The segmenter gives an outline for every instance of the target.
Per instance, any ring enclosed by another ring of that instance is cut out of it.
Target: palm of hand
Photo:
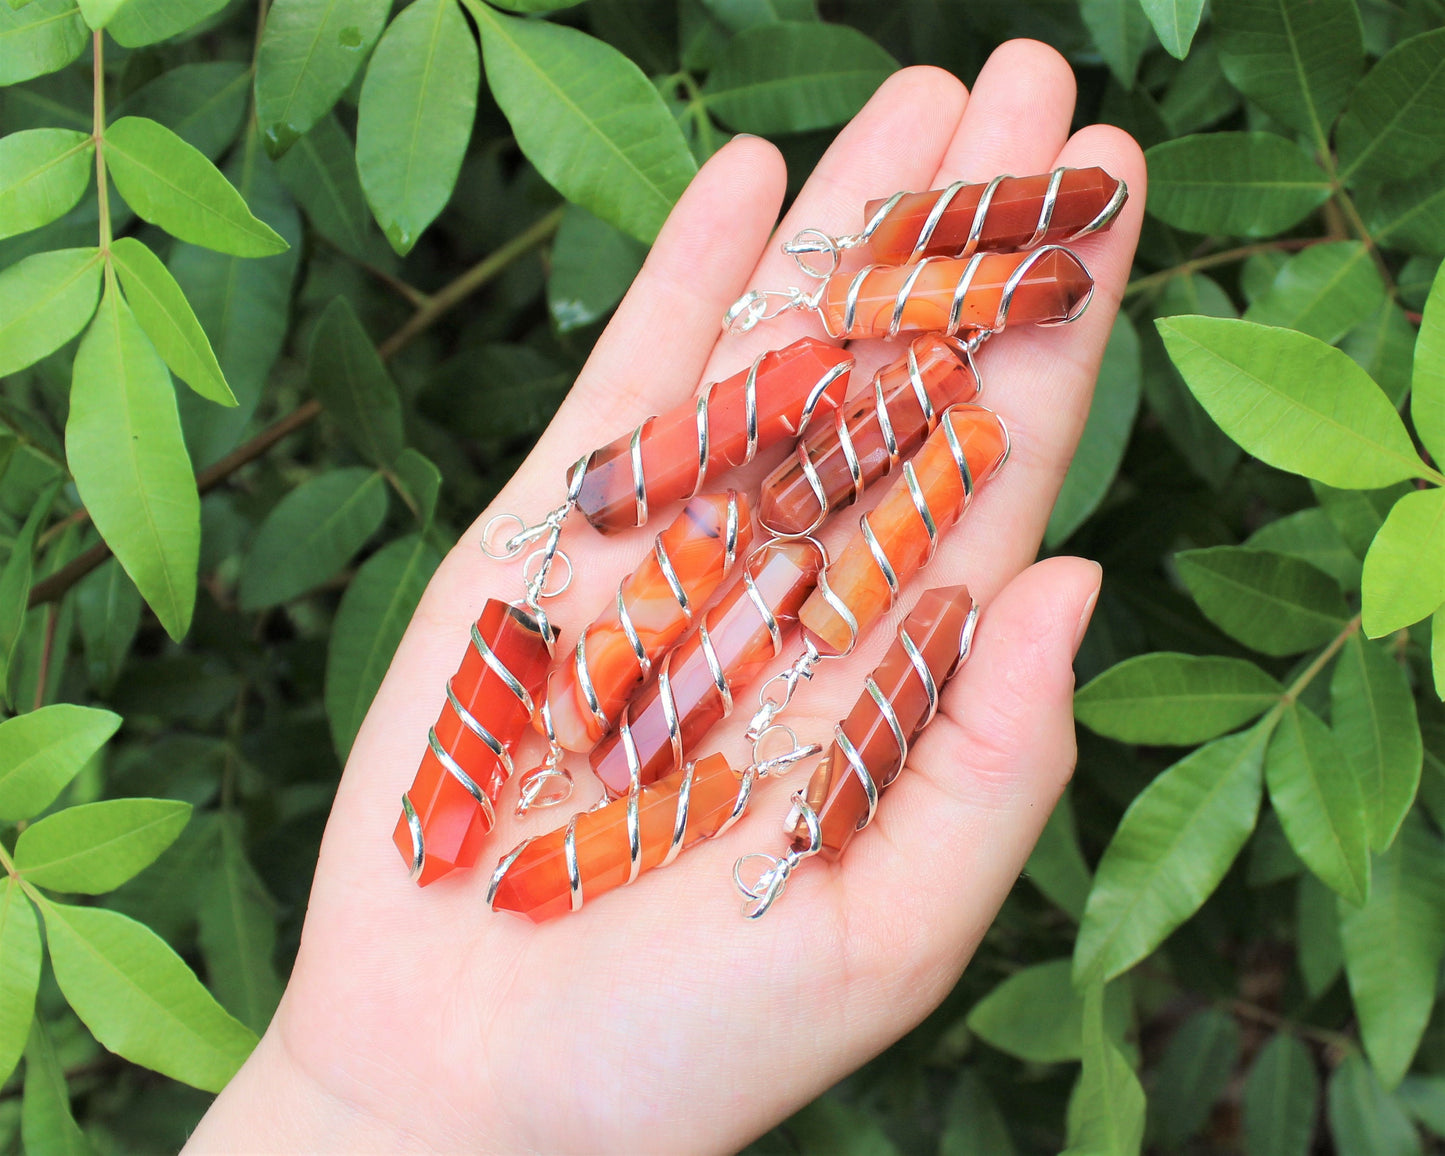
[[[1005,415],[1013,436],[1013,458],[913,586],[967,582],[985,609],[972,656],[875,820],[839,864],[809,863],[767,919],[742,921],[728,872],[742,852],[782,849],[778,823],[807,768],[756,790],[750,812],[733,832],[572,917],[537,926],[487,913],[484,897],[492,860],[417,892],[389,841],[399,801],[470,622],[489,593],[511,598],[521,585],[515,568],[488,563],[476,548],[481,516],[434,577],[353,749],[326,833],[295,973],[265,1042],[195,1137],[225,1147],[222,1127],[264,1083],[250,1071],[282,1056],[376,1147],[562,1151],[735,1148],[796,1108],[918,1022],[949,990],[1025,860],[1073,764],[1071,660],[1098,585],[1097,567],[1072,559],[1031,562],[1087,411],[1088,398],[1129,267],[1143,209],[1143,158],[1126,134],[1097,125],[1068,137],[1075,89],[1067,64],[1043,45],[1014,41],[992,56],[970,95],[948,74],[919,67],[894,76],[834,142],[778,232],[787,237],[806,224],[839,234],[857,228],[864,200],[890,191],[1095,163],[1129,182],[1132,198],[1111,232],[1078,245],[1099,286],[1089,313],[1067,329],[1003,334],[980,357],[985,403]],[[760,351],[821,330],[814,317],[792,314],[745,337],[716,339],[720,314],[744,287],[796,284],[797,274],[768,238],[783,190],[782,162],[771,146],[754,139],[734,141],[707,164],[682,200],[560,414],[494,507],[534,514],[558,500],[567,466],[586,448],[681,400],[699,382],[732,373]],[[580,526],[563,533],[581,580],[547,609],[570,641],[648,546],[656,527],[608,540]],[[889,642],[880,628],[848,659],[826,666],[798,697],[791,719],[804,740],[825,738]],[[561,820],[557,811],[514,822],[509,788],[489,849],[496,854]],[[854,343],[861,374],[898,355],[882,342]],[[738,756],[750,691],[715,747]],[[822,537],[834,548],[855,523],[843,516]],[[589,804],[597,786],[582,774],[576,803]],[[727,485],[757,487],[757,467]]]

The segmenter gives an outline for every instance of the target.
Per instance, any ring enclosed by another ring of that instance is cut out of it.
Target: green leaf
[[[1214,1103],[1225,1090],[1240,1056],[1240,1032],[1232,1017],[1219,1009],[1210,1008],[1196,1013],[1184,1022],[1173,1035],[1160,1060],[1151,1089],[1149,1120],[1151,1137],[1169,1151],[1178,1151],[1204,1127]]]
[[[1404,40],[1378,61],[1352,93],[1336,131],[1341,180],[1398,180],[1414,176],[1445,156],[1445,27]]]
[[[1183,60],[1188,53],[1202,14],[1204,0],[1139,0],[1163,47],[1174,57]]]
[[[81,248],[34,254],[0,272],[0,378],[26,367],[55,351],[80,332],[95,311],[101,283],[102,265],[97,248]]]
[[[256,58],[256,113],[266,147],[274,157],[282,154],[331,110],[351,82],[382,31],[391,7],[391,0],[277,0],[268,11]]]
[[[211,61],[203,63],[184,64],[160,75],[127,97],[115,110],[115,117],[134,116],[147,117],[164,125],[213,161],[235,141],[247,111],[251,80],[249,68],[237,61]]]
[[[1338,583],[1313,566],[1296,558],[1247,548],[1224,546],[1175,554],[1180,576],[1206,617],[1231,636],[1262,653],[1281,656],[1297,653],[1334,639],[1350,616]]]
[[[1174,73],[1159,103],[1159,110],[1163,117],[1170,136],[1180,136],[1206,128],[1233,114],[1240,106],[1239,94],[1222,73],[1215,43],[1212,39],[1196,44],[1188,57]]]
[[[1350,489],[1337,489],[1312,481],[1311,488],[1330,522],[1337,528],[1351,550],[1362,563],[1378,530],[1398,499],[1412,488],[1407,483],[1399,483],[1393,486],[1375,490],[1361,491]]]
[[[1358,207],[1377,245],[1403,249],[1409,252],[1434,256],[1445,255],[1445,163],[1437,163],[1425,172],[1407,180],[1366,187],[1359,192]]]
[[[1079,0],[1079,13],[1092,41],[1117,81],[1124,89],[1133,89],[1140,59],[1154,40],[1151,25],[1138,0]]]
[[[1041,892],[1077,922],[1081,919],[1092,881],[1091,873],[1081,850],[1074,817],[1071,793],[1067,790],[1060,797],[1027,861],[1024,874]]]
[[[1262,790],[1261,775],[1265,747],[1271,728],[1268,720],[1246,732],[1211,741],[1164,771],[1135,798],[1125,813],[1098,866],[1075,948],[1074,971],[1076,982],[1092,982],[1116,976],[1146,956],[1209,897],[1253,830]]]
[[[432,525],[442,482],[441,472],[436,465],[416,450],[409,447],[403,451],[394,464],[395,475],[394,482],[408,504],[413,507],[418,520],[424,529]]]
[[[110,23],[106,31],[119,43],[126,48],[137,48],[171,38],[194,27],[224,7],[229,0],[126,0],[125,4]]]
[[[819,21],[819,16],[816,7],[816,0],[701,0],[701,7],[727,32],[738,33],[756,25],[786,21]],[[509,0],[499,6],[515,10],[534,10],[545,4],[547,0]]]
[[[559,333],[567,333],[598,321],[618,303],[642,266],[647,250],[632,238],[577,205],[571,205],[565,212],[554,243],[547,285],[548,308]]]
[[[338,297],[327,307],[317,325],[311,343],[308,377],[312,390],[355,448],[378,467],[392,464],[405,446],[399,394],[347,299]]]
[[[1270,236],[1295,226],[1328,198],[1332,189],[1324,174],[1297,144],[1268,132],[1220,132],[1187,136],[1155,145],[1145,153],[1150,175],[1148,211],[1172,226],[1195,232],[1247,237]]]
[[[89,185],[92,169],[93,142],[87,134],[69,129],[43,128],[13,133],[0,139],[0,238],[13,236],[44,225],[62,216],[77,204]]]
[[[199,942],[211,984],[224,1007],[258,1034],[264,1030],[278,1004],[283,987],[273,964],[276,936],[276,905],[246,857],[240,818],[228,813],[221,817],[219,859],[204,892],[199,913]]]
[[[1400,305],[1387,299],[1376,311],[1374,315],[1358,322],[1340,344],[1340,348],[1359,364],[1382,389],[1397,410],[1410,390],[1416,332]]]
[[[200,534],[199,500],[194,476],[181,434],[174,390],[165,366],[118,292],[108,290],[76,354],[66,438],[66,456],[79,493],[100,533],[173,638],[180,639],[188,630],[195,600]]]
[[[41,968],[41,943],[36,916],[17,879],[8,875],[0,884],[0,1082],[8,1080],[25,1048],[32,1021]]]
[[[790,1151],[796,1151],[806,1156],[901,1156],[900,1150],[895,1146],[872,1115],[834,1096],[824,1094],[788,1118],[784,1125],[793,1142]]]
[[[1089,415],[1048,522],[1044,542],[1052,549],[1067,539],[1097,508],[1112,484],[1128,444],[1141,397],[1142,371],[1138,336],[1126,314],[1118,314],[1106,347]]]
[[[1445,489],[1434,488],[1407,493],[1398,500],[1373,540],[1365,559],[1362,580],[1362,626],[1368,637],[1377,638],[1430,616],[1445,600]]]
[[[90,682],[97,690],[108,692],[113,688],[137,635],[141,621],[143,602],[134,584],[116,560],[110,559],[76,586],[76,604]]]
[[[1423,752],[1419,723],[1408,676],[1402,666],[1381,647],[1364,641],[1358,634],[1351,637],[1342,650],[1331,681],[1331,720],[1338,742],[1355,769],[1362,787],[1372,850],[1383,851],[1389,847],[1415,799],[1421,775]]]
[[[1411,395],[1411,416],[1420,439],[1437,461],[1445,461],[1445,263],[1436,276],[1423,310],[1415,350]]]
[[[1312,1055],[1304,1044],[1288,1032],[1279,1032],[1259,1051],[1246,1078],[1243,1095],[1243,1129],[1246,1156],[1307,1156],[1311,1150],[1319,1095],[1319,1084]]]
[[[1221,68],[1234,86],[1281,123],[1306,134],[1318,148],[1326,149],[1331,128],[1364,67],[1363,32],[1355,0],[1215,0],[1211,7],[1214,37],[1219,47]]]
[[[24,8],[17,10],[10,6],[0,6],[0,85],[11,85],[57,71],[77,58],[90,42],[90,33],[74,0],[32,0]]]
[[[501,16],[478,0],[463,0],[480,28],[488,83],[499,106],[510,121],[521,150],[543,176],[563,196],[642,242],[650,243],[697,168],[679,126],[656,89],[639,68],[613,48],[574,29],[543,21],[527,21]]]
[[[1339,487],[1373,489],[1421,474],[1424,468],[1396,411],[1377,385],[1345,354],[1305,334],[1234,320],[1192,316],[1164,318],[1156,323],[1168,351],[1196,397],[1227,434],[1265,463]]]
[[[1437,1136],[1445,1134],[1445,1076],[1407,1075],[1395,1092],[1395,1097],[1413,1117]]]
[[[1284,688],[1252,662],[1240,659],[1161,652],[1137,656],[1107,670],[1078,691],[1075,697],[1076,717],[1096,733],[1125,742],[1159,745],[1190,745],[1217,737],[1256,717],[1279,700]]]
[[[344,761],[430,577],[440,563],[440,554],[418,534],[391,542],[362,564],[342,598],[332,627],[325,679],[325,708],[337,754]]]
[[[1328,1118],[1337,1156],[1421,1156],[1422,1150],[1418,1134],[1398,1102],[1387,1092],[1362,1056],[1353,1053],[1347,1055],[1330,1079],[1327,1092]]]
[[[132,312],[171,371],[194,388],[198,394],[222,405],[235,406],[237,402],[226,381],[207,337],[178,284],[162,262],[138,239],[126,237],[114,241],[111,256]]]
[[[94,1151],[73,1117],[66,1077],[44,1023],[38,1018],[33,1024],[25,1050],[26,1070],[21,1115],[21,1136],[27,1156],[87,1156]]]
[[[1338,900],[1334,892],[1309,871],[1301,874],[1296,893],[1297,960],[1306,990],[1312,999],[1318,999],[1331,987],[1343,969],[1344,957],[1339,925]]]
[[[327,115],[293,145],[277,165],[277,175],[301,204],[316,230],[345,253],[363,260],[370,260],[372,242],[377,238],[369,229],[370,216],[358,177],[354,147],[334,116]]]
[[[356,157],[361,185],[376,217],[396,252],[405,255],[450,199],[469,140],[476,109],[479,71],[477,45],[455,0],[416,0],[394,19],[376,47],[362,87],[358,112]]]
[[[1445,951],[1445,872],[1440,841],[1418,819],[1405,825],[1392,849],[1374,859],[1374,877],[1368,900],[1361,907],[1341,903],[1339,913],[1346,972],[1365,1050],[1381,1083],[1389,1089],[1398,1084],[1408,1069],[1428,1023],[1435,999],[1437,974]]]
[[[1244,315],[1245,321],[1297,330],[1331,345],[1337,342],[1359,322],[1360,317],[1378,309],[1385,302],[1385,286],[1367,248],[1356,240],[1313,245],[1286,261],[1269,290],[1252,303]]]
[[[332,470],[311,478],[286,495],[264,520],[245,558],[239,580],[239,602],[243,610],[253,611],[284,602],[303,594],[338,573],[380,527],[387,510],[387,489],[380,473],[357,467]]]
[[[35,542],[59,488],[59,482],[50,485],[42,498],[30,510],[20,531],[13,540],[11,552],[0,572],[0,702],[9,702],[16,655],[24,629],[33,575]]]
[[[1018,1059],[1038,1063],[1055,1063],[1081,1058],[1084,1000],[1071,984],[1071,960],[1061,959],[1026,967],[1003,981],[973,1007],[967,1018],[968,1028],[984,1041]],[[1122,985],[1114,985],[1106,996],[1106,1014],[1112,1036],[1122,1035],[1129,1020],[1128,992]]]
[[[95,30],[103,29],[119,8],[125,4],[128,0],[77,0],[83,15],[89,27]]]
[[[1437,696],[1445,701],[1445,604],[1432,615],[1432,644],[1431,648],[1433,680]]]
[[[945,1107],[943,1125],[939,1138],[938,1156],[1017,1156],[1003,1116],[983,1080],[973,1068],[965,1068],[959,1077]]]
[[[856,113],[886,78],[899,67],[895,59],[858,29],[841,24],[806,22],[779,22],[752,27],[730,39],[702,88],[704,107],[737,130],[763,134],[809,131],[842,124]]]
[[[201,152],[158,122],[142,117],[123,117],[106,129],[105,153],[108,169],[120,193],[139,216],[182,240],[239,256],[259,257],[282,252],[288,246],[282,237],[252,214],[241,195]]]
[[[63,704],[55,704],[0,722],[0,821],[12,822],[33,817],[47,808],[81,769],[89,762],[121,725],[122,717],[107,710]]]
[[[176,953],[149,928],[121,914],[102,908],[73,906],[40,901],[55,978],[77,1015],[104,1046],[126,1059],[207,1091],[220,1091],[257,1043],[255,1035],[221,1008]]]
[[[177,837],[190,817],[191,804],[171,799],[125,798],[85,804],[69,808],[44,817],[21,832],[14,854],[16,868],[31,884],[69,893],[101,894],[115,889],[153,862]]]
[[[1312,711],[1292,701],[1284,710],[1267,751],[1264,773],[1273,806],[1296,853],[1323,882],[1352,902],[1361,903],[1370,892],[1369,830],[1359,778],[1332,732]]]
[[[1264,550],[1301,559],[1330,575],[1347,591],[1358,590],[1361,578],[1361,560],[1353,553],[1334,523],[1322,509],[1315,507],[1301,510],[1266,524],[1249,537],[1243,544],[1251,549]]]
[[[1101,983],[1092,983],[1084,993],[1082,1027],[1082,1070],[1068,1109],[1068,1147],[1062,1156],[1137,1156],[1142,1143],[1146,1109],[1145,1095],[1134,1072],[1106,1029],[1106,996]]]

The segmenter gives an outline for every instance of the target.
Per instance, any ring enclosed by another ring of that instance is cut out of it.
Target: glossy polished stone
[[[707,424],[707,466],[703,480],[698,477],[700,440],[696,400],[688,402],[642,424],[639,450],[649,512],[691,495],[706,478],[715,478],[748,460],[747,405],[749,367],[710,387]],[[847,351],[812,338],[804,338],[762,356],[756,372],[757,441],[754,452],[797,435],[808,401],[824,377],[852,359]],[[578,509],[599,531],[614,532],[639,525],[630,432],[593,452],[579,492]],[[824,421],[846,396],[849,373],[841,372],[815,401],[811,421]]]
[[[805,800],[818,816],[822,838],[821,853],[828,858],[838,857],[868,815],[868,798],[862,783],[842,747],[835,741],[818,764],[806,789]],[[926,590],[900,628],[913,640],[939,690],[956,668],[963,653],[964,629],[974,602],[965,586]],[[894,731],[873,697],[864,691],[841,726],[845,736],[853,744],[879,790],[888,787],[904,764]],[[929,719],[929,699],[926,687],[901,641],[897,638],[871,676],[893,710],[910,748]],[[800,851],[811,843],[807,827],[800,819],[792,827],[793,846]]]
[[[1046,173],[1024,177],[1005,177],[996,187],[983,221],[975,251],[994,252],[1019,249],[1030,242],[1036,232],[1051,176]],[[1046,233],[1033,244],[1057,243],[1069,240],[1096,220],[1117,193],[1120,182],[1098,167],[1065,170]],[[875,229],[867,246],[874,262],[900,265],[914,258],[914,246],[939,199],[940,190],[905,194]],[[929,238],[927,246],[918,256],[953,255],[965,250],[979,200],[987,185],[981,183],[964,186],[948,203]],[[864,219],[870,222],[887,200],[882,198],[867,203]]]
[[[828,513],[834,513],[856,500],[858,490],[839,435],[838,421],[841,416],[858,463],[862,489],[891,473],[895,462],[889,453],[877,407],[881,395],[900,461],[908,459],[928,435],[930,425],[917,392],[920,384],[935,416],[952,405],[970,400],[978,394],[979,382],[959,351],[957,340],[926,333],[912,340],[909,353],[879,370],[873,383],[846,403],[838,416],[811,426],[800,441],[797,452],[778,466],[762,485],[759,507],[760,521],[770,531],[783,535],[808,533],[822,514],[819,498],[803,467],[804,456],[811,464],[826,498]]]
[[[1072,316],[1093,286],[1093,280],[1077,257],[1062,248],[1019,254],[988,254],[976,259],[935,258],[922,265],[874,267],[865,274],[857,295],[853,324],[846,327],[846,301],[856,274],[836,274],[826,280],[821,307],[829,333],[848,338],[888,338],[899,292],[913,278],[902,309],[898,334],[948,331],[956,291],[974,260],[978,260],[963,298],[956,331],[1002,328],[1015,325],[1060,322]],[[1004,290],[1021,266],[1027,264],[1005,311]]]
[[[424,839],[425,857],[418,883],[425,886],[456,869],[474,866],[491,825],[481,805],[427,746],[408,795],[420,821]],[[483,640],[533,699],[541,692],[551,653],[536,619],[526,610],[496,599],[488,599],[475,625]],[[460,705],[510,752],[524,731],[530,714],[525,705],[483,658],[471,640],[450,686]],[[494,804],[509,774],[505,766],[444,698],[434,729],[439,743]],[[412,837],[404,812],[394,828],[393,841],[409,867],[413,857]]]
[[[621,600],[649,662],[654,664],[670,649],[732,571],[736,562],[745,557],[752,541],[752,521],[745,496],[731,492],[693,497],[658,538],[663,555],[668,559],[687,604],[680,603],[655,549],[620,585]],[[643,680],[644,672],[619,614],[617,598],[612,598],[601,615],[584,631],[586,668],[605,726],[591,708],[578,673],[578,656],[575,647],[548,678],[547,699],[556,739],[565,750],[588,752],[611,728],[629,697]],[[735,541],[730,552],[726,540],[730,504],[735,506]],[[539,714],[534,723],[545,733]]]
[[[734,698],[775,658],[796,621],[799,608],[814,588],[823,560],[820,548],[808,538],[768,542],[749,557],[746,567],[763,602],[771,609],[779,629],[780,640],[776,645],[741,577],[684,637],[626,707],[639,765],[638,781],[645,785],[679,768],[711,728],[730,713],[727,703],[719,693],[704,643],[705,630],[718,664]],[[612,798],[625,794],[631,783],[628,752],[619,726],[591,751],[591,765]],[[674,749],[668,725],[669,701],[662,684],[665,675],[677,716],[680,752]]]
[[[496,887],[493,907],[539,922],[568,913],[572,906],[566,849],[567,824],[528,842]],[[576,817],[574,840],[577,866],[584,902],[626,884],[631,865],[625,797]],[[740,780],[722,756],[713,755],[697,762],[689,791],[689,811],[682,844],[685,849],[718,832],[734,810]],[[685,768],[640,789],[638,804],[640,860],[639,875],[660,866],[672,843],[680,789],[685,777]]]
[[[979,405],[957,405],[948,410],[911,463],[921,492],[935,522],[937,533],[942,536],[961,516],[974,489],[988,480],[1005,458],[1008,446],[1007,432],[997,414]],[[903,474],[893,480],[880,503],[865,516],[882,551],[891,564],[900,590],[918,573],[930,556],[930,539]],[[893,599],[888,583],[860,528],[826,570],[828,586],[856,617],[860,638],[890,609]],[[803,625],[813,635],[825,653],[848,650],[852,636],[848,623],[827,601],[820,590],[811,595],[799,614]],[[960,472],[946,435],[951,427],[967,465],[966,476]]]

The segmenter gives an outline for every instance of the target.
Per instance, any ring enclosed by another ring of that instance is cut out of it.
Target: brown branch
[[[1295,238],[1262,242],[1194,258],[1173,267],[1132,280],[1127,285],[1124,294],[1125,299],[1161,287],[1170,280],[1210,268],[1243,260],[1255,254],[1276,251],[1294,251],[1303,249],[1320,242],[1323,238]]]
[[[439,290],[398,329],[378,346],[378,355],[387,361],[454,307],[495,278],[513,262],[552,235],[559,226],[565,208],[558,207]],[[196,475],[197,490],[204,494],[316,418],[323,411],[320,402],[313,397]],[[82,552],[76,558],[31,588],[28,608],[58,600],[69,588],[104,562],[112,553],[103,540]],[[66,519],[71,524],[89,519],[85,510],[77,510]]]

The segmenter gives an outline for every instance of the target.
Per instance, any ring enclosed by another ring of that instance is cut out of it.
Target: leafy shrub
[[[1081,74],[1080,120],[1120,123],[1149,147],[1151,215],[1082,445],[1048,529],[1047,547],[1099,557],[1109,580],[1079,661],[1080,772],[960,987],[924,1026],[755,1146],[757,1152],[1037,1152],[1226,1151],[1411,1153],[1445,1130],[1445,1037],[1435,999],[1445,935],[1445,475],[1445,287],[1445,12],[1435,0],[1216,0],[1201,27],[1202,0],[1020,0],[1012,5],[844,0],[798,0],[455,0],[235,3],[218,0],[8,0],[0,12],[0,694],[13,716],[0,723],[0,863],[0,1102],[0,1144],[37,1151],[173,1149],[246,1053],[280,998],[337,769],[439,554],[505,479],[554,409],[695,166],[733,130],[773,135],[797,177],[897,62],[935,62],[970,79],[992,44],[1015,34],[1049,39]]]

